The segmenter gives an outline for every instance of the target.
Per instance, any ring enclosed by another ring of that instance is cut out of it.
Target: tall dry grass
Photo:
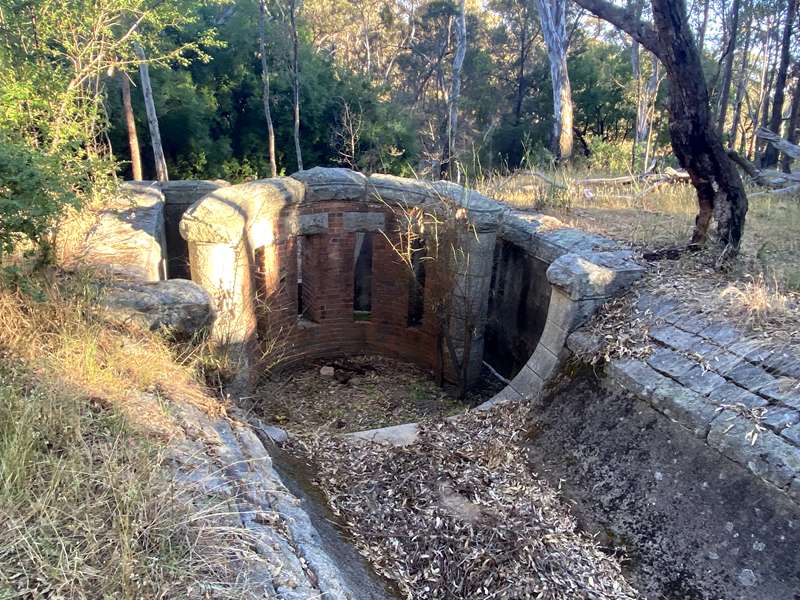
[[[169,412],[172,398],[192,401],[206,410],[219,410],[197,381],[190,365],[180,363],[166,342],[147,332],[109,327],[94,311],[92,282],[82,278],[59,280],[34,275],[0,288],[0,598],[127,598],[242,597],[232,574],[222,574],[228,532],[218,519],[221,508],[197,498],[190,489],[177,486],[163,467],[167,440],[181,433]],[[208,582],[220,582],[214,594],[208,593]]]
[[[535,211],[557,217],[567,225],[628,242],[633,245],[650,249],[687,243],[698,207],[694,188],[687,183],[663,183],[656,185],[642,182],[626,185],[582,185],[578,180],[605,175],[578,170],[563,169],[544,174],[553,184],[524,171],[509,175],[487,175],[477,180],[474,185],[479,191],[519,209]],[[744,281],[760,277],[777,283],[778,287],[790,291],[800,291],[800,197],[764,194],[751,198],[743,242],[741,275]]]

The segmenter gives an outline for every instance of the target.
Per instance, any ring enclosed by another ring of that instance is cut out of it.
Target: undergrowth
[[[191,490],[177,486],[165,468],[166,443],[182,432],[169,413],[171,400],[191,402],[206,411],[220,410],[197,381],[191,365],[181,362],[165,341],[150,332],[111,327],[93,310],[93,285],[83,277],[65,279],[51,272],[4,283],[0,289],[0,598],[142,598],[241,597],[234,584],[210,596],[205,581],[224,581],[216,566],[226,544],[224,529],[215,522],[216,507],[196,503]]]

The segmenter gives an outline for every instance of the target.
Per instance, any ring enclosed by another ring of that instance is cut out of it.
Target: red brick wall
[[[435,324],[427,313],[418,327],[408,327],[409,289],[409,272],[381,232],[375,232],[373,247],[372,308],[370,321],[355,320],[353,310],[355,232],[344,231],[342,212],[383,212],[385,216],[385,232],[391,236],[395,228],[393,213],[384,206],[362,203],[330,201],[316,203],[300,209],[301,214],[328,213],[328,228],[326,233],[302,236],[303,302],[305,318],[297,319],[297,239],[286,232],[277,232],[277,242],[256,251],[259,327],[262,339],[278,337],[285,340],[285,364],[299,363],[324,357],[370,353],[392,356],[411,361],[431,370],[437,369]]]

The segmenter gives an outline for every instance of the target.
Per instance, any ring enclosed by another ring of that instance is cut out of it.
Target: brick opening
[[[353,298],[353,310],[354,320],[358,321],[369,320],[371,316],[372,306],[373,238],[374,234],[370,232],[356,232],[355,237],[354,249]]]

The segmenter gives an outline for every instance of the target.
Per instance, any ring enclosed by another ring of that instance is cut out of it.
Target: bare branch
[[[640,20],[632,13],[605,0],[575,0],[576,4],[584,8],[600,18],[605,20],[624,31],[640,44],[661,59],[662,54],[656,31],[651,25]]]

